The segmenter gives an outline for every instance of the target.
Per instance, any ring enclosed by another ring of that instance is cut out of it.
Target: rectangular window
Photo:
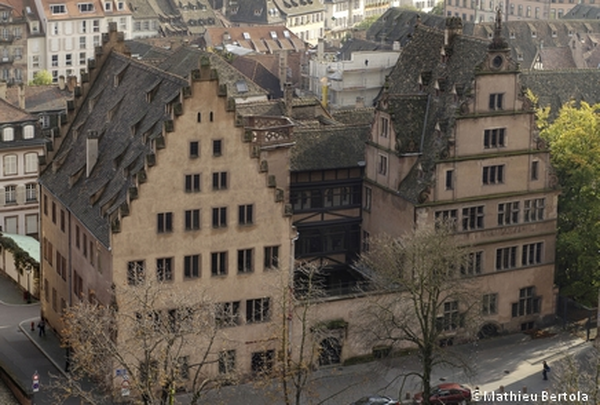
[[[61,209],[60,214],[60,228],[62,232],[65,232],[66,228],[66,222],[65,211]]]
[[[196,278],[200,277],[200,255],[189,255],[184,257],[184,278],[190,279],[191,278]]]
[[[84,232],[83,235],[83,254],[87,259],[87,236]]]
[[[459,323],[458,301],[453,301],[444,303],[443,324],[443,331],[453,331],[459,328]]]
[[[17,156],[15,155],[8,155],[4,156],[4,174],[7,175],[16,175],[17,173]],[[4,133],[4,141],[7,141],[7,131],[5,128]]]
[[[222,155],[222,140],[213,140],[213,155],[214,157],[218,157]]]
[[[57,292],[55,288],[52,288],[52,307],[55,312],[57,312]]]
[[[171,281],[173,280],[173,274],[172,270],[173,258],[158,258],[156,261],[157,280],[160,282]]]
[[[253,271],[253,249],[243,249],[238,251],[238,273],[248,273]]]
[[[519,222],[520,202],[511,202],[498,204],[498,225],[501,226],[505,225],[516,224]]]
[[[75,239],[76,243],[76,248],[80,249],[80,229],[78,225],[76,225]]]
[[[227,172],[216,172],[212,174],[212,183],[213,190],[222,190],[227,189],[228,181],[228,179]]]
[[[236,362],[236,350],[226,350],[228,351],[223,351],[219,353],[218,366],[219,370],[219,374],[231,374],[235,372]]]
[[[539,162],[537,161],[533,161],[531,164],[531,180],[533,181],[538,180],[538,172]]]
[[[445,186],[446,190],[452,190],[453,188],[453,174],[454,170],[447,170],[445,173]]]
[[[482,266],[482,261],[483,251],[477,252],[472,252],[468,254],[466,264],[463,266],[461,266],[461,275],[476,275],[481,274]]]
[[[187,193],[196,192],[200,192],[200,174],[194,174],[190,175],[186,175],[185,178],[185,190]]]
[[[233,302],[220,303],[216,305],[215,314],[216,322],[217,326],[222,327],[229,327],[236,326],[240,324],[240,301]]]
[[[186,210],[185,213],[185,229],[186,231],[195,230],[199,230],[200,228],[200,212],[199,208],[194,210]]]
[[[279,268],[279,246],[264,247],[264,270],[271,269],[275,269]]]
[[[16,196],[16,186],[12,185],[10,185],[5,187],[5,204],[16,204],[17,201]]]
[[[364,210],[369,211],[371,210],[372,198],[372,188],[368,187],[365,187],[365,195]]]
[[[542,263],[542,255],[543,243],[539,241],[538,243],[526,244],[522,246],[522,265],[525,266],[540,264]]]
[[[363,230],[362,233],[362,252],[369,252],[370,248],[370,233],[367,231]]]
[[[456,223],[457,219],[457,209],[450,209],[452,210],[448,210],[436,211],[435,214],[436,223],[439,227],[439,224],[449,222],[451,225]]]
[[[191,141],[189,144],[189,154],[190,158],[198,158],[199,156],[199,142],[197,141]]]
[[[482,315],[490,315],[497,314],[497,304],[498,294],[485,294],[482,298]]]
[[[545,202],[545,198],[538,199],[524,200],[524,222],[531,222],[542,221],[544,218]]]
[[[48,199],[47,195],[44,195],[43,198],[43,203],[44,215],[48,216]]]
[[[503,108],[503,93],[494,93],[489,95],[489,109],[492,110],[502,110]]]
[[[50,10],[53,15],[58,14],[66,14],[66,6],[63,4],[52,4],[48,7],[50,7]]]
[[[168,212],[169,213],[161,213],[157,214],[157,232],[160,233],[169,233],[173,231],[172,224],[172,213]]]
[[[143,283],[145,279],[144,261],[129,261],[128,264],[127,273],[127,277],[128,285],[138,285]]]
[[[494,148],[505,147],[505,134],[506,128],[497,128],[495,129],[486,129],[484,132],[484,149]]]
[[[490,166],[483,167],[483,173],[482,180],[484,185],[493,184],[500,184],[504,183],[504,165],[496,165]]]
[[[33,183],[29,184],[26,184],[26,196],[25,201],[28,202],[36,202],[37,200],[37,184]]]
[[[463,208],[462,213],[462,229],[465,231],[479,229],[484,229],[484,206],[477,206],[471,207]]]
[[[58,55],[52,55],[51,58],[51,66],[54,67],[58,67]]]
[[[387,157],[383,155],[379,155],[378,172],[379,174],[383,175],[387,175],[388,165],[388,159]]]
[[[496,270],[505,270],[515,268],[516,266],[517,246],[511,246],[513,247],[500,248],[496,250]]]
[[[100,32],[100,21],[98,20],[93,20],[93,32]]]
[[[253,204],[250,204],[246,205],[240,205],[239,207],[238,218],[239,222],[237,222],[241,225],[249,225],[253,224]]]
[[[512,317],[524,316],[539,313],[541,309],[540,297],[535,296],[534,287],[527,287],[519,290],[519,301],[512,304]]]
[[[381,117],[380,121],[381,129],[381,137],[386,138],[388,138],[389,134],[388,135],[389,122],[388,118],[384,117]]]
[[[265,322],[269,320],[270,316],[270,298],[261,298],[259,299],[252,299],[246,301],[246,323],[254,323]]]
[[[25,227],[26,235],[31,236],[37,239],[38,237],[38,214],[28,214],[30,215],[25,215]]]
[[[52,205],[52,221],[55,225],[57,220],[56,215],[57,209],[56,204],[53,200]]]
[[[79,39],[79,49],[86,49],[87,45],[86,44],[86,38],[85,36],[81,36]]]
[[[214,276],[221,276],[227,274],[227,252],[212,252],[211,255],[211,274]]]
[[[79,65],[85,65],[86,63],[86,53],[84,52],[80,52],[79,55]]]
[[[212,224],[213,228],[218,228],[227,227],[227,207],[221,207],[217,208],[213,208],[212,211]]]
[[[65,57],[65,66],[72,66],[72,54],[66,54]]]
[[[267,350],[269,351],[257,352],[252,353],[251,358],[251,369],[254,374],[267,374],[271,372],[273,368],[275,356],[275,350]]]

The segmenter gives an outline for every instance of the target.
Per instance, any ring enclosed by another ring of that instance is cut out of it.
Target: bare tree
[[[286,405],[300,405],[308,389],[311,382],[310,376],[316,368],[320,347],[315,335],[316,327],[314,313],[315,307],[325,295],[321,271],[323,267],[313,263],[305,263],[295,266],[293,286],[285,286],[282,303],[282,321],[281,328],[278,332],[282,358],[277,368],[283,395]],[[292,326],[299,328],[299,331],[292,331]]]
[[[420,229],[400,238],[383,235],[371,241],[369,251],[360,256],[359,265],[371,274],[374,286],[382,294],[375,294],[364,311],[363,324],[365,337],[369,343],[391,347],[414,348],[422,364],[422,371],[409,374],[417,376],[422,382],[424,403],[429,403],[432,385],[431,375],[434,368],[443,365],[458,366],[465,370],[469,367],[461,358],[453,358],[443,347],[454,342],[454,338],[468,338],[473,332],[467,327],[477,323],[465,321],[467,317],[477,316],[479,306],[469,279],[463,275],[467,273],[470,256],[467,249],[459,245],[454,237],[452,224],[439,224],[435,227]]]
[[[63,389],[57,391],[64,397],[75,393],[91,403],[98,403],[98,395],[86,388],[92,385],[99,395],[109,393],[120,395],[120,387],[123,380],[127,380],[133,395],[139,396],[144,404],[172,403],[177,390],[184,387],[191,391],[191,404],[197,404],[204,391],[219,384],[218,380],[212,378],[207,366],[216,361],[213,349],[219,328],[215,318],[217,307],[204,292],[195,290],[193,294],[184,294],[166,281],[166,277],[144,277],[143,268],[135,271],[138,277],[130,278],[127,288],[114,287],[113,295],[114,301],[109,305],[82,301],[67,309],[64,316],[63,345],[69,348],[70,354],[68,361],[70,379],[56,384]],[[95,384],[84,384],[90,380]],[[120,370],[118,377],[115,370]]]

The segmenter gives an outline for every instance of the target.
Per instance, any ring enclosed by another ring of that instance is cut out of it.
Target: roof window
[[[60,14],[66,14],[66,8],[65,4],[52,4],[48,7],[50,7],[50,10],[53,15]]]

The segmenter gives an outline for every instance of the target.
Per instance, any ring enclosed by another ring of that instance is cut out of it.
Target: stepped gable
[[[448,140],[452,135],[452,130],[460,105],[467,100],[472,91],[472,85],[477,67],[485,58],[490,42],[465,35],[454,35],[448,45],[444,46],[444,31],[419,25],[415,29],[411,42],[404,48],[397,63],[389,77],[384,91],[379,99],[378,109],[388,112],[397,135],[397,154],[414,153],[420,154],[418,163],[398,186],[398,193],[411,202],[418,204],[422,192],[434,183],[435,162],[443,157],[448,149]]]
[[[97,80],[93,83],[52,163],[45,168],[40,177],[40,183],[68,207],[94,236],[106,246],[110,246],[110,217],[124,204],[128,203],[128,192],[131,187],[136,187],[145,175],[148,157],[154,153],[153,141],[163,136],[163,123],[171,118],[164,105],[177,100],[182,89],[189,85],[188,81],[111,51],[98,73]],[[98,137],[98,158],[88,178],[86,175],[86,144],[89,133]],[[115,80],[115,76],[119,76],[117,86]]]

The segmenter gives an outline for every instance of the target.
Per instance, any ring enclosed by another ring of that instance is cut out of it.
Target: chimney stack
[[[65,89],[65,77],[62,75],[60,75],[58,79],[58,86],[61,91]]]
[[[290,83],[285,83],[284,88],[284,99],[285,113],[287,117],[291,119],[292,118],[293,110],[292,106],[293,102],[293,91],[292,84]]]
[[[18,90],[18,96],[19,108],[25,110],[26,105],[25,100],[25,94],[24,87],[23,83],[21,83],[17,86]]]
[[[95,131],[88,131],[86,142],[86,177],[89,177],[97,161],[98,157],[98,133]]]
[[[324,57],[324,40],[323,38],[319,38],[318,40],[317,51],[317,60],[319,61],[323,61]]]
[[[0,99],[6,100],[7,83],[4,81],[0,81]]]
[[[444,34],[444,46],[450,46],[457,35],[461,35],[463,27],[462,24],[462,19],[459,17],[447,17],[446,20],[446,24]]]

